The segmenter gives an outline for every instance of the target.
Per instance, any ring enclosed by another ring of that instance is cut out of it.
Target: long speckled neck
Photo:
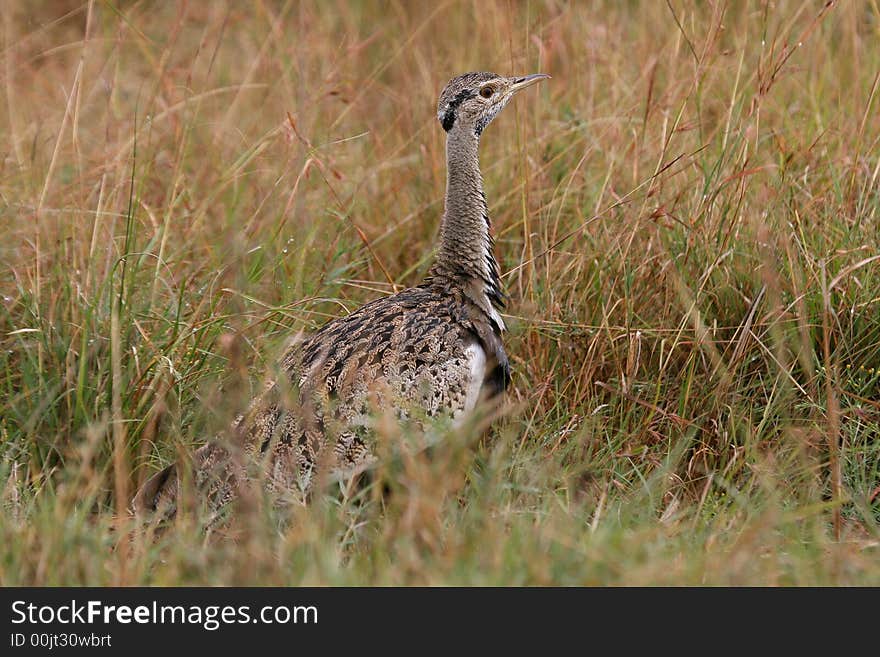
[[[503,307],[503,297],[498,265],[493,252],[493,240],[490,233],[491,227],[479,164],[479,137],[471,130],[457,126],[447,133],[447,184],[444,213],[440,233],[440,249],[431,273],[480,282],[485,293],[487,312],[495,316],[493,309]]]

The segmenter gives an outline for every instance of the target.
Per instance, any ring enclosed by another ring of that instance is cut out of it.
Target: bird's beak
[[[543,73],[534,74],[515,78],[513,83],[509,89],[510,93],[515,93],[544,79],[550,79],[552,76]]]

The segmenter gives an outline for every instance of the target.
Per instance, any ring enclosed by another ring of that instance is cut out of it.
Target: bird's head
[[[506,105],[517,92],[551,76],[544,74],[537,74],[515,77],[507,77],[489,72],[471,72],[456,77],[449,81],[441,93],[438,105],[438,119],[447,134],[454,130],[469,130],[478,137],[485,128]]]

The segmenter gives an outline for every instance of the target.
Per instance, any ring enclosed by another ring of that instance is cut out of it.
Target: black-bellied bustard
[[[483,131],[516,93],[550,76],[543,74],[507,77],[488,72],[471,72],[452,79],[441,92],[437,116],[446,134],[447,184],[438,255],[422,284],[367,304],[347,316],[332,321],[291,348],[281,363],[287,376],[272,384],[234,424],[225,440],[212,440],[196,451],[192,464],[198,489],[215,510],[234,498],[240,483],[252,470],[254,460],[263,467],[266,481],[273,491],[305,498],[321,475],[340,477],[366,467],[373,459],[369,426],[370,409],[393,408],[402,419],[414,411],[430,416],[444,415],[461,422],[482,399],[493,398],[505,390],[511,376],[501,337],[505,327],[498,310],[503,306],[503,296],[477,151]],[[135,510],[176,510],[181,470],[173,464],[146,481],[132,502]]]

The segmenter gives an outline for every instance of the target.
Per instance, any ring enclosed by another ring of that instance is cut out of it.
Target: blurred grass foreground
[[[3,6],[0,121],[0,342],[0,581],[3,585],[202,584],[794,584],[880,584],[880,77],[880,7],[877,2],[559,2],[191,2],[11,0]],[[505,321],[514,377],[504,417],[487,432],[463,429],[432,451],[383,463],[376,484],[356,494],[326,495],[281,517],[257,501],[222,530],[207,532],[186,512],[161,534],[137,528],[125,509],[139,482],[221,430],[263,386],[288,338],[421,278],[431,261],[445,186],[444,136],[435,116],[436,95],[449,78],[470,69],[554,77],[508,109],[484,135],[481,158],[509,302]]]

